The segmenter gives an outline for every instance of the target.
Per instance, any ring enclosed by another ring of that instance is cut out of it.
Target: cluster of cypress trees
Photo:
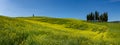
[[[105,12],[104,13],[100,15],[98,11],[95,11],[95,13],[91,12],[89,15],[88,13],[86,19],[87,17],[87,21],[100,22],[107,22],[108,20],[108,14],[109,13]]]

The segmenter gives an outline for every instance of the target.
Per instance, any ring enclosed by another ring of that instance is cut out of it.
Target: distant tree
[[[108,13],[106,12],[103,13],[103,18],[104,22],[107,22],[108,20]]]
[[[33,16],[34,18],[34,13]]]
[[[95,20],[98,21],[99,21],[99,12],[97,11],[95,11]]]
[[[94,13],[91,12],[91,13],[87,15],[87,21],[94,21]]]
[[[91,20],[89,19],[90,17],[89,16],[91,15],[87,14],[87,21]]]
[[[90,21],[92,21],[92,13],[90,13],[88,18],[89,18]]]
[[[97,21],[102,22],[107,22],[108,20],[108,13],[106,12],[102,13],[104,14],[99,15],[99,12],[95,11],[95,13],[90,12],[92,13],[88,14],[86,18],[87,18],[87,21],[96,21],[99,22]]]
[[[91,21],[91,14],[87,14],[87,21]]]
[[[99,17],[99,21],[102,22],[103,22],[103,15],[102,13]]]
[[[94,21],[95,20],[94,16],[95,17],[94,13],[91,12],[90,15],[91,21]]]

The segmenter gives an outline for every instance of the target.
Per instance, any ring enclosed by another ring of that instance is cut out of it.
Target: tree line
[[[101,14],[100,15],[98,11],[93,12],[95,13],[92,12],[88,14],[87,13],[86,19],[87,17],[87,21],[100,22],[107,22],[108,20],[108,14],[109,13],[105,12]]]

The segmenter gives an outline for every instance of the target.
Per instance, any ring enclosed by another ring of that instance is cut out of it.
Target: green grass
[[[107,36],[111,37],[113,39],[110,39],[117,43],[120,43],[120,23],[109,23],[103,22],[105,23],[94,23],[100,25],[104,25],[108,27],[109,30]]]
[[[106,26],[111,24],[106,23],[106,25],[103,25],[89,23],[81,20],[73,19],[58,18],[44,17],[19,17],[15,18],[11,17],[0,16],[0,45],[119,45],[119,33],[117,33],[113,34],[113,31],[111,31],[114,29],[115,30],[119,31],[119,27],[118,26],[114,27],[111,28],[112,30],[108,28],[110,27]],[[117,41],[115,40],[118,39]],[[100,24],[102,24],[101,22]],[[116,36],[118,37],[115,37]]]

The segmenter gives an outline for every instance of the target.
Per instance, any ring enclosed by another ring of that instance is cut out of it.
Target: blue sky
[[[0,0],[0,15],[11,16],[13,17],[18,16],[32,16],[33,12],[36,16],[47,16],[52,17],[67,18],[74,18],[81,19],[85,20],[86,19],[86,15],[91,12],[93,12],[97,10],[98,11],[101,13],[106,12],[108,12],[109,16],[109,21],[119,20],[120,22],[120,0]]]

